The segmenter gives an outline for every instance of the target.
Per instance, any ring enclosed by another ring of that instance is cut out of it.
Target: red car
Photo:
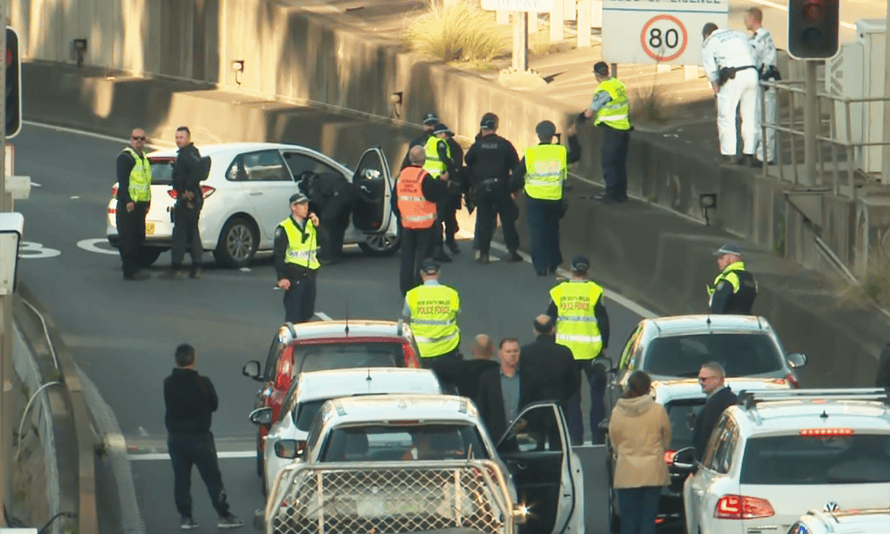
[[[409,326],[400,321],[351,320],[314,322],[295,325],[288,323],[279,328],[271,346],[264,366],[258,359],[246,362],[241,370],[243,374],[264,384],[257,394],[257,400],[254,408],[271,407],[273,411],[272,421],[278,421],[280,409],[291,385],[300,372],[346,368],[367,367],[419,367],[419,351]],[[260,424],[257,439],[257,473],[262,476],[263,449],[268,427]]]

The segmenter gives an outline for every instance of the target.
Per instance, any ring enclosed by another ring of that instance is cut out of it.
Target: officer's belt
[[[558,322],[568,321],[569,322],[598,322],[596,317],[586,316],[559,316]]]
[[[421,319],[411,318],[411,324],[429,325],[436,326],[447,326],[453,324],[454,320],[439,320],[425,319]]]
[[[480,181],[478,185],[479,186],[491,186],[496,185],[501,181],[497,178],[490,178]]]

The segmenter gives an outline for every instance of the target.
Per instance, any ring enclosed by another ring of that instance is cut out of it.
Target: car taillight
[[[814,429],[801,429],[799,432],[802,437],[842,437],[852,436],[855,431],[851,428],[818,428]]]
[[[670,465],[673,461],[675,456],[676,456],[677,452],[676,450],[666,450],[664,453],[663,457],[666,464]]]
[[[177,197],[177,191],[174,189],[169,189],[167,192],[170,197],[174,199],[178,198]]]
[[[715,508],[714,517],[720,519],[748,519],[770,517],[776,514],[768,500],[753,497],[734,495],[725,495],[718,500]]]
[[[289,388],[291,381],[291,372],[292,364],[290,355],[282,355],[278,368],[276,379],[275,389],[279,391],[285,391]]]
[[[211,186],[206,185],[202,185],[202,194],[205,199],[212,195],[215,191],[215,188]]]
[[[793,373],[788,373],[785,378],[788,382],[790,385],[792,389],[799,389],[799,385],[798,381]]]
[[[112,187],[112,195],[111,193],[112,198],[116,198],[117,196],[118,189],[118,185],[116,182]]]

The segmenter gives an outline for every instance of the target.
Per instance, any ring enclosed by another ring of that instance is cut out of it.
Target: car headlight
[[[514,506],[513,512],[514,522],[517,524],[525,524],[530,513],[530,510],[527,505],[523,504],[518,504]]]

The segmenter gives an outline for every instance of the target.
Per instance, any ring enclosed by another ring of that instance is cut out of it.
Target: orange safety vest
[[[397,199],[397,204],[401,217],[402,227],[408,229],[424,229],[432,227],[436,219],[436,204],[425,199],[422,190],[423,178],[429,174],[418,166],[409,166],[402,170],[397,181],[396,189]]]

